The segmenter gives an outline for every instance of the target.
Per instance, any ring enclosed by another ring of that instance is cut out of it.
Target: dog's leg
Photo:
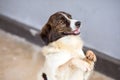
[[[86,67],[87,71],[87,73],[85,75],[84,80],[88,80],[88,79],[90,75],[93,70],[94,66],[94,64],[97,60],[96,56],[93,51],[89,50],[86,52],[86,58],[85,56],[84,61],[85,61],[90,65]]]
[[[64,68],[69,66],[71,69],[80,68],[82,68],[80,69],[87,71],[85,70],[91,71],[94,66],[94,61],[95,63],[97,59],[96,58],[95,54],[90,50],[89,49],[86,53],[86,57],[83,59],[77,58],[73,58],[68,61],[64,64],[59,66],[60,71],[61,70],[64,69]],[[86,68],[87,68],[87,69],[86,70]]]
[[[65,68],[63,67],[68,66],[72,69],[75,68],[73,69],[77,68],[81,68],[81,70],[86,71],[92,71],[94,67],[94,62],[96,62],[97,58],[96,60],[96,55],[90,50],[89,49],[86,53],[86,57],[84,59],[76,58],[76,57],[71,59],[64,64],[60,66],[60,69]]]
[[[87,71],[92,71],[94,67],[94,63],[95,63],[97,59],[96,56],[93,51],[89,50],[85,53],[87,54],[84,56],[86,56],[83,60],[88,64],[84,67],[86,67]]]
[[[95,54],[90,50],[89,49],[86,53],[85,57],[86,56],[83,60],[78,59],[80,60],[76,59],[78,58],[72,60],[71,63],[72,61],[72,65],[70,66],[74,66],[75,68],[75,66],[80,69],[82,69],[79,71],[85,71],[84,78],[83,76],[84,80],[88,80],[88,79],[90,75],[93,70],[94,66],[94,62],[95,63],[97,59]],[[81,78],[82,77],[78,78],[81,79]],[[79,72],[79,74],[80,74],[80,73]],[[76,75],[76,74],[75,73],[75,75]]]
[[[85,62],[87,61],[79,58],[73,58],[71,59],[64,64],[60,66],[59,66],[58,70],[57,70],[59,74],[58,73],[59,78],[63,77],[67,78],[64,80],[84,80],[82,79],[87,80],[89,77],[90,73],[93,69],[93,65],[95,64],[92,65],[87,62]],[[64,73],[64,76],[60,76],[60,75]]]
[[[69,72],[70,73],[69,76],[70,74],[72,78],[72,75],[71,74],[75,75],[72,73],[71,72],[78,70],[80,70],[80,74],[82,71],[83,73],[81,74],[86,73],[84,77],[84,80],[87,80],[90,74],[94,67],[94,62],[96,61],[96,57],[94,53],[93,52],[89,50],[88,52],[87,50],[86,57],[83,59],[81,59],[78,57],[71,58],[70,60],[63,64],[59,66],[58,70],[56,70],[60,73],[61,73],[65,72],[66,76]],[[75,74],[76,76],[76,73]]]

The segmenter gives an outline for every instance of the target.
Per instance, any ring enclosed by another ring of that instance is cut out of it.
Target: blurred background
[[[42,27],[47,21],[49,17],[49,16],[58,11],[64,11],[70,13],[73,17],[74,18],[80,20],[82,23],[81,32],[81,36],[84,41],[86,47],[87,46],[93,48],[108,55],[117,59],[120,59],[120,0],[79,0],[0,0],[0,14],[7,16],[18,21],[34,27],[34,28],[41,29]]]

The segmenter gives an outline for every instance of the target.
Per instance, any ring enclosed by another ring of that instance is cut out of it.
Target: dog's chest
[[[51,76],[56,74],[56,72],[59,66],[62,65],[71,59],[75,57],[84,58],[85,56],[82,50],[83,43],[82,42],[80,38],[78,37],[71,36],[67,36],[67,37],[62,38],[54,42],[43,48],[43,52],[42,52],[43,54],[46,58],[44,65],[43,70],[47,75],[49,79],[53,79],[52,78]]]
[[[66,36],[68,37],[64,37],[58,40],[52,44],[54,47],[61,51],[66,51],[72,55],[76,56],[80,56],[81,58],[85,57],[83,51],[82,52],[83,43],[80,37],[78,36]]]
[[[78,57],[82,59],[86,57],[85,56],[82,50],[83,43],[82,42],[80,38],[78,37],[71,36],[67,36],[67,37],[62,38],[52,43],[45,47],[43,51],[45,52],[43,53],[46,57],[46,59],[48,63],[46,63],[50,65],[49,66],[51,65],[53,67],[54,64],[54,67],[58,67],[59,65],[63,64],[72,58],[77,57],[78,59]],[[53,62],[54,63],[50,64],[49,63]]]

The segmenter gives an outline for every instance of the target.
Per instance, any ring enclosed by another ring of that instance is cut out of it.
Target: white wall
[[[86,45],[89,47],[97,49],[97,50],[105,53],[113,57],[120,59],[120,18],[120,0],[0,0],[0,13],[10,17],[19,21],[35,27],[39,29],[45,24],[50,15],[57,11],[64,11],[68,12],[72,14],[74,18],[78,19],[82,21],[81,35],[84,41],[85,41],[85,45]]]

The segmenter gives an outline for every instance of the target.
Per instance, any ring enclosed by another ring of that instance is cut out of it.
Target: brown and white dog
[[[64,12],[61,11],[56,13],[51,16],[50,17],[48,21],[42,29],[41,33],[40,34],[41,37],[47,45],[44,47],[43,48],[41,52],[45,57],[45,62],[43,66],[38,75],[38,79],[41,80],[87,80],[89,75],[93,69],[94,67],[94,62],[96,61],[96,57],[94,53],[91,50],[87,51],[86,55],[82,52],[83,43],[79,35],[80,33],[80,28],[81,22],[77,20],[72,19],[71,15],[65,12]]]

